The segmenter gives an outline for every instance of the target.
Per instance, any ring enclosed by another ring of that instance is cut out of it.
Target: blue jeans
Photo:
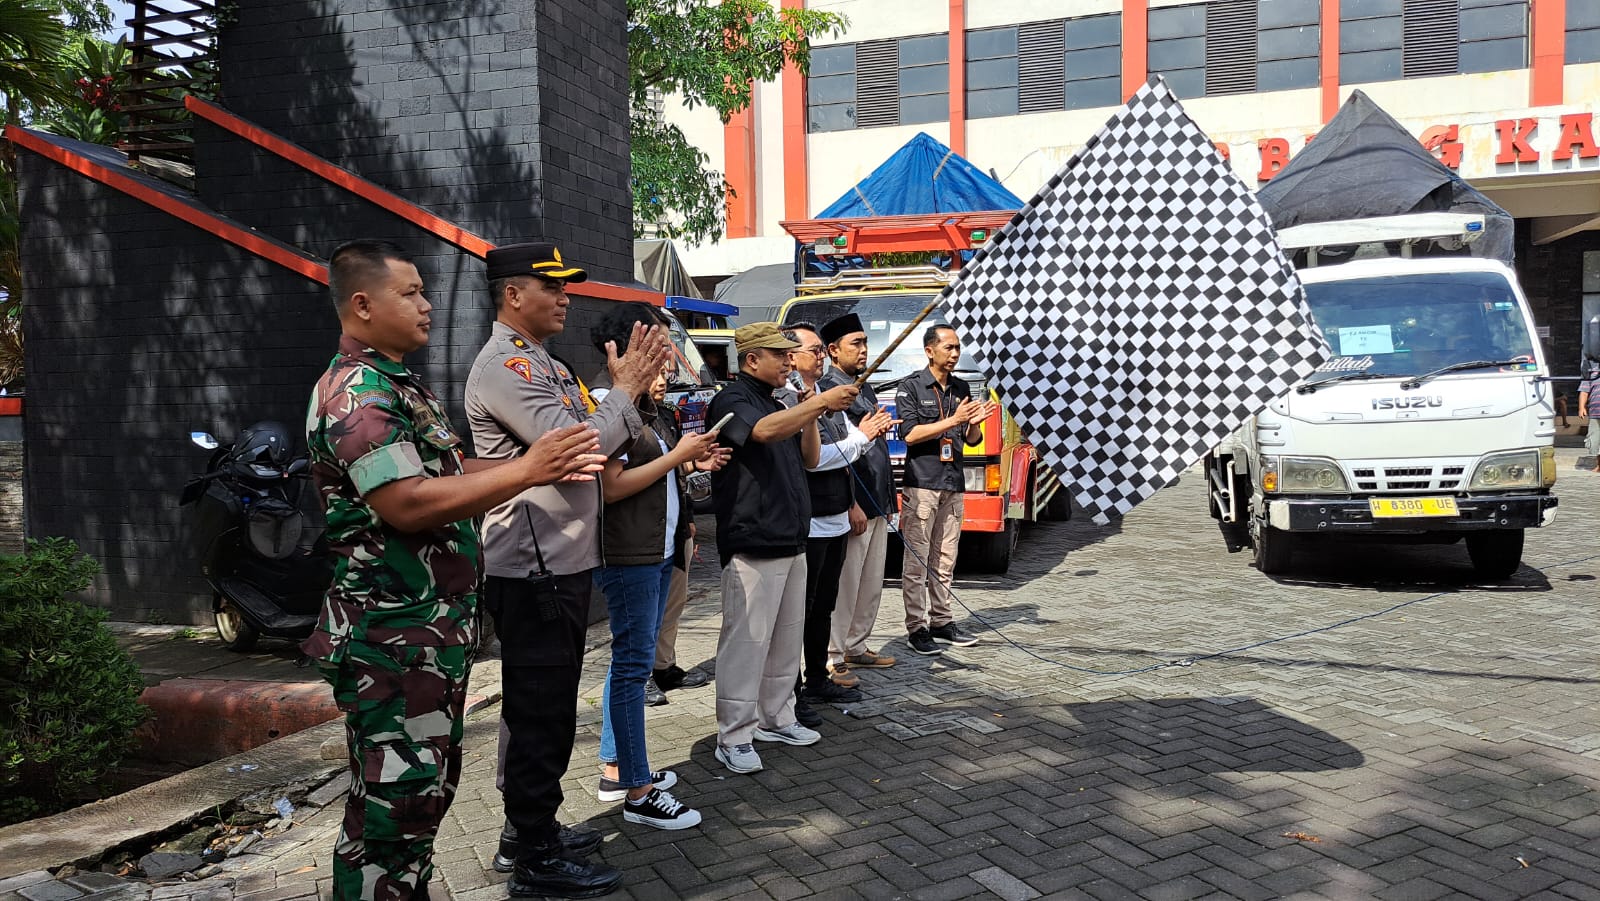
[[[652,784],[645,741],[644,688],[653,668],[658,629],[669,592],[673,569],[670,558],[658,564],[602,567],[595,572],[595,582],[606,598],[613,637],[612,658],[604,690],[601,740],[599,758],[604,763],[616,763],[621,786],[633,788]]]

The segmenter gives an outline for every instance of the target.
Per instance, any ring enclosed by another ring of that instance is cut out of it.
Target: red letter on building
[[[1459,169],[1463,152],[1464,146],[1459,140],[1459,125],[1452,124],[1448,126],[1433,126],[1427,129],[1419,139],[1425,149],[1435,154],[1442,164],[1453,170]]]
[[[1552,158],[1556,160],[1569,160],[1574,156],[1574,147],[1579,158],[1592,158],[1600,156],[1600,145],[1597,145],[1592,129],[1592,113],[1563,115],[1560,120],[1561,130]]]
[[[1496,121],[1496,129],[1500,144],[1500,151],[1494,160],[1498,164],[1525,162],[1536,162],[1540,155],[1526,142],[1537,127],[1537,120],[1530,118],[1500,120]]]
[[[1258,176],[1258,182],[1266,182],[1278,173],[1289,160],[1289,144],[1285,138],[1268,138],[1258,142],[1261,159],[1261,166]]]
[[[1216,142],[1214,145],[1221,157],[1225,161],[1231,161],[1231,152],[1228,144],[1221,142]]]

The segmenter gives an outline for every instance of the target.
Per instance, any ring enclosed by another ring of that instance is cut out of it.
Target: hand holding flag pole
[[[864,385],[867,381],[887,360],[897,348],[917,327],[923,320],[929,316],[940,303],[943,293],[935,297],[878,356],[868,368],[856,379],[855,383],[858,387]]]

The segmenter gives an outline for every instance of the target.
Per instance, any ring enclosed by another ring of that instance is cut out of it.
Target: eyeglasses
[[[808,354],[814,357],[819,357],[822,352],[821,347],[815,348],[797,348],[789,351],[790,354]]]

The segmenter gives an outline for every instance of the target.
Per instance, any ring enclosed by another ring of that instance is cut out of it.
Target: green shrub
[[[89,585],[99,566],[67,539],[29,540],[23,554],[0,558],[0,825],[69,807],[121,759],[146,711],[137,700],[144,686],[138,667],[104,626],[105,613],[67,597]]]

